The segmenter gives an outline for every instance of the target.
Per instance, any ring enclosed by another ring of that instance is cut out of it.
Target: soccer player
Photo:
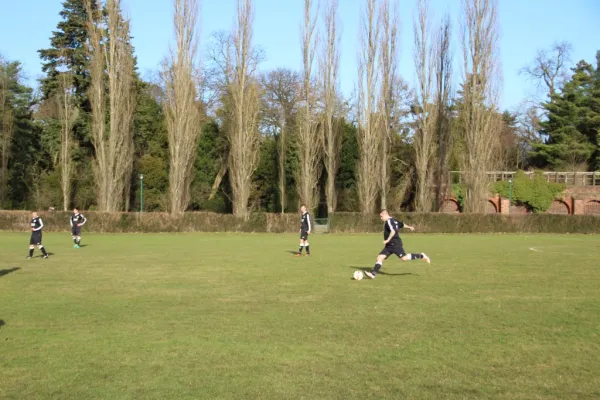
[[[406,261],[418,259],[422,259],[429,263],[430,263],[430,259],[425,253],[405,253],[402,241],[398,233],[399,229],[404,228],[414,231],[414,227],[405,224],[395,219],[389,215],[388,211],[384,209],[381,211],[380,216],[381,220],[384,221],[384,249],[379,254],[375,265],[373,271],[365,271],[365,273],[369,278],[374,279],[377,273],[381,268],[384,260],[393,254],[397,255],[401,260]]]
[[[300,209],[301,213],[300,236],[300,241],[299,250],[296,256],[301,256],[303,248],[306,248],[306,255],[309,256],[310,254],[310,249],[308,240],[308,236],[311,232],[312,226],[310,214],[309,214],[305,205],[303,204]]]
[[[32,212],[31,228],[32,234],[31,234],[28,259],[31,259],[33,255],[35,245],[37,245],[39,249],[42,253],[44,259],[48,258],[48,254],[42,244],[42,233],[43,223],[42,219],[38,216],[37,212]]]
[[[81,236],[81,227],[87,221],[83,214],[81,214],[77,208],[74,208],[72,216],[70,218],[70,224],[72,228],[72,237],[74,244],[74,248],[80,248]]]

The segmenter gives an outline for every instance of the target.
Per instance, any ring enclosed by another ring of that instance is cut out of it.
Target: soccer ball
[[[354,279],[357,280],[362,280],[364,276],[363,272],[360,270],[356,270],[353,275]]]

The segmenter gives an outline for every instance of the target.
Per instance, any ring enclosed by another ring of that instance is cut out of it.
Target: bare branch
[[[417,12],[414,23],[414,38],[415,42],[414,53],[414,60],[417,71],[418,87],[414,104],[416,118],[415,149],[416,193],[415,205],[418,212],[431,212],[432,199],[431,180],[433,170],[432,165],[434,153],[435,139],[434,132],[437,113],[432,97],[434,70],[433,65],[433,47],[431,41],[430,5],[429,0],[419,0]]]
[[[366,0],[366,4],[361,14],[360,49],[358,60],[358,93],[356,117],[358,121],[357,132],[360,155],[357,180],[358,194],[362,213],[370,213],[374,211],[380,186],[381,156],[381,135],[379,131],[380,117],[377,113],[378,95],[378,90],[380,75],[377,65],[380,32],[377,17],[376,0]]]
[[[498,147],[498,139],[502,121],[497,109],[500,78],[500,73],[497,60],[498,44],[497,0],[463,0],[463,60],[464,64],[463,97],[461,108],[462,137],[464,149],[462,159],[466,189],[465,202],[465,210],[471,212],[484,212],[488,188],[487,169],[492,167],[493,156]]]
[[[88,15],[88,28],[90,36],[88,47],[91,83],[89,96],[92,107],[92,119],[91,136],[96,156],[94,169],[98,190],[98,208],[102,211],[120,211],[123,206],[132,169],[133,154],[132,125],[135,102],[133,75],[134,64],[130,39],[130,30],[129,21],[125,20],[121,14],[121,0],[107,0],[106,15],[103,15],[102,8],[99,4],[96,11],[92,11],[92,0],[86,0],[86,7]],[[108,115],[108,128],[105,122]]]
[[[74,142],[72,135],[73,128],[79,115],[79,111],[75,97],[72,74],[64,72],[59,75],[59,86],[55,98],[57,104],[58,114],[58,119],[61,127],[60,146],[61,187],[63,196],[63,210],[67,211],[70,207],[72,168],[72,151]]]
[[[338,93],[339,53],[338,0],[329,0],[325,9],[324,23],[325,33],[325,40],[322,45],[320,60],[321,87],[323,92],[324,114],[324,121],[322,125],[323,133],[325,165],[327,173],[326,192],[327,207],[329,213],[335,212],[337,202],[335,179],[339,167],[342,132],[339,122],[340,110]]]
[[[198,71],[196,56],[198,44],[196,25],[199,11],[198,0],[174,0],[174,24],[177,49],[171,51],[170,59],[165,64],[163,72],[163,79],[165,83],[166,104],[165,111],[169,143],[170,159],[169,179],[170,209],[172,214],[181,213],[185,211],[189,203],[190,195],[189,191],[193,176],[193,167],[197,152],[197,146],[201,131],[201,107],[196,88],[196,78]]]
[[[545,88],[548,98],[551,98],[562,85],[567,76],[567,72],[566,63],[570,62],[570,57],[572,50],[572,45],[567,42],[554,43],[552,50],[539,50],[531,64],[521,69],[520,72],[525,75],[534,80],[538,89]]]
[[[310,211],[318,205],[318,181],[320,173],[322,145],[323,139],[320,131],[316,108],[317,104],[317,97],[313,90],[313,75],[312,71],[316,49],[316,15],[311,17],[312,9],[312,0],[304,0],[304,23],[302,27],[302,56],[303,62],[301,104],[298,113],[299,168],[297,172],[297,182],[299,199]]]

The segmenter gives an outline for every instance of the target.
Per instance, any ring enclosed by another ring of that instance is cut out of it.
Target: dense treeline
[[[398,20],[412,17],[401,15],[391,0],[364,0],[361,9],[363,39],[358,47],[357,92],[347,99],[339,91],[339,25],[336,0],[328,0],[320,8],[305,0],[301,49],[303,63],[297,69],[260,70],[263,55],[252,41],[252,0],[239,0],[234,30],[214,34],[203,65],[198,65],[197,0],[174,0],[175,45],[153,80],[144,80],[137,72],[128,21],[122,17],[120,0],[65,0],[57,28],[50,37],[50,47],[39,51],[45,75],[36,89],[25,86],[19,61],[0,58],[0,209],[68,209],[76,205],[81,209],[104,211],[138,211],[143,183],[143,210],[148,211],[213,211],[246,217],[255,211],[275,212],[294,211],[301,201],[320,214],[336,211],[373,211],[380,206],[409,211],[438,211],[443,198],[452,192],[451,170],[464,170],[461,198],[466,211],[481,212],[489,188],[485,170],[502,169],[596,170],[600,168],[600,51],[592,64],[582,60],[569,69],[570,44],[562,43],[538,53],[522,72],[540,83],[543,95],[538,101],[529,101],[516,113],[498,110],[500,68],[497,57],[498,26],[496,0],[463,0],[460,28],[454,27],[447,16],[433,16],[428,0],[415,0],[413,57],[417,80],[409,83],[398,74]],[[462,49],[451,48],[452,35],[464,29]],[[460,62],[463,75],[454,74],[453,65]],[[326,40],[314,41],[316,33]]]

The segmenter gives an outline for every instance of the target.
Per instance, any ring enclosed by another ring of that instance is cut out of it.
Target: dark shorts
[[[81,232],[81,227],[75,226],[73,226],[72,229],[72,236],[80,236]]]
[[[41,245],[42,243],[42,233],[38,231],[34,232],[32,232],[30,240],[30,245]]]
[[[300,239],[303,240],[307,240],[308,238],[308,231],[302,230],[301,229]]]
[[[391,245],[386,245],[383,250],[378,254],[383,255],[387,258],[391,255],[395,254],[396,255],[400,258],[407,254],[406,253],[403,248],[402,244],[389,244]]]

